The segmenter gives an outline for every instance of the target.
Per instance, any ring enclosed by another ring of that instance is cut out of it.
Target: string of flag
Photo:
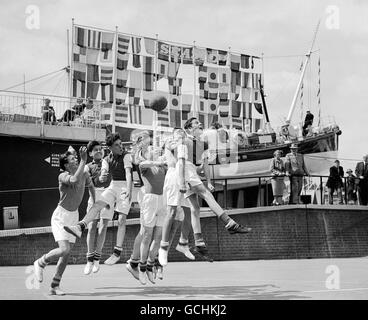
[[[181,126],[193,111],[193,103],[199,99],[200,113],[206,117],[208,124],[221,118],[230,118],[229,125],[240,129],[244,127],[244,119],[251,119],[253,108],[262,115],[262,108],[259,84],[262,75],[255,71],[256,62],[260,57],[243,54],[237,54],[227,51],[193,46],[177,45],[147,37],[129,36],[125,34],[95,30],[75,25],[74,29],[73,58],[73,96],[105,101],[102,112],[104,121],[111,121],[112,104],[116,105],[115,120],[118,123],[152,124],[153,111],[148,108],[149,96],[153,93],[164,95],[168,98],[168,107],[159,114],[159,122],[164,126]],[[188,64],[198,68],[198,75],[199,97],[182,93],[183,79],[178,76],[180,66]],[[154,83],[162,79],[166,79],[168,86],[168,92],[156,92]]]

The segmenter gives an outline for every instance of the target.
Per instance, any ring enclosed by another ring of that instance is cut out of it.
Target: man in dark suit
[[[303,130],[303,134],[306,135],[308,133],[308,129],[311,125],[312,126],[314,118],[314,116],[309,110],[305,112],[307,113],[306,114],[304,122]]]
[[[363,162],[359,162],[356,166],[355,173],[357,178],[359,178],[358,193],[359,191],[359,201],[360,205],[362,205],[366,206],[368,203],[368,155],[363,156]]]

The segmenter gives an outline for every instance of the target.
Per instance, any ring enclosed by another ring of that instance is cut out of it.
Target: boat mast
[[[304,78],[308,63],[309,63],[312,52],[315,42],[318,31],[320,24],[320,20],[319,20],[315,31],[311,46],[309,51],[306,55],[302,71],[301,76],[298,83],[297,88],[294,95],[290,108],[287,118],[287,121],[290,121],[294,112],[298,95]]]

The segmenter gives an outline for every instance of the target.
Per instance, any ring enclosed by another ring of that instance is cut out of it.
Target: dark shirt
[[[147,168],[143,168],[139,165],[142,177],[142,178],[144,185],[146,194],[151,194],[162,195],[163,193],[163,189],[165,178],[166,171],[164,167],[158,166]]]
[[[308,126],[313,124],[314,115],[310,113],[308,115],[307,113],[305,119],[304,123],[304,127],[302,128],[306,129]]]
[[[112,180],[117,181],[126,181],[126,176],[125,169],[128,168],[132,168],[132,163],[131,156],[129,153],[125,152],[121,155],[113,155],[113,153],[110,153],[105,159],[108,165],[109,169],[108,168],[110,175],[111,173]]]
[[[338,169],[336,166],[332,166],[330,169],[330,174],[327,183],[327,187],[336,187],[334,186],[341,187],[342,185],[342,179],[344,175],[344,172],[343,167],[339,166]]]
[[[96,162],[94,159],[93,161],[87,164],[87,165],[91,179],[93,183],[96,188],[104,188],[108,187],[111,181],[111,175],[109,174],[106,182],[100,182],[99,178],[101,173],[102,164],[102,160]]]
[[[46,121],[52,122],[56,122],[55,110],[54,109],[52,106],[43,106],[43,120]]]
[[[87,106],[83,103],[81,104],[77,104],[72,107],[73,110],[75,110],[75,114],[79,116],[81,116],[81,115],[86,107]]]

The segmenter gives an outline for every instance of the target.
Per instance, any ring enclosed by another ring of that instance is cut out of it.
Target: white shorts
[[[102,194],[105,190],[105,188],[95,188],[96,201],[102,200]],[[94,203],[93,202],[92,198],[90,197],[88,201],[87,212],[87,214],[89,210],[90,210]],[[100,218],[100,213],[96,218],[95,220],[99,220]]]
[[[100,214],[100,218],[105,219],[112,220],[114,213],[114,208],[118,213],[128,215],[131,206],[131,202],[125,196],[123,193],[127,191],[126,186],[126,181],[111,181],[109,187],[105,189],[101,196],[101,200],[109,204],[110,208],[103,208]]]
[[[164,188],[163,192],[166,202],[167,206],[179,206],[190,207],[189,201],[184,198],[184,194],[180,192],[178,169],[170,167],[168,170],[165,177]]]
[[[191,187],[194,187],[203,184],[203,183],[200,177],[197,172],[197,168],[193,163],[186,161],[185,166],[185,180],[188,190],[185,194],[183,198],[187,198],[194,193],[191,189]],[[177,163],[177,170],[179,170],[179,167]]]
[[[65,209],[60,206],[58,206],[53,213],[51,220],[51,224],[53,236],[54,236],[55,242],[62,241],[68,241],[71,243],[75,243],[76,237],[69,233],[64,230],[64,226],[73,226],[77,224],[79,220],[79,215],[78,210],[74,211],[69,211]]]
[[[149,193],[144,195],[140,207],[140,221],[143,226],[148,227],[156,227],[154,226],[162,227],[163,225],[166,214],[166,206],[163,195],[158,195]]]

